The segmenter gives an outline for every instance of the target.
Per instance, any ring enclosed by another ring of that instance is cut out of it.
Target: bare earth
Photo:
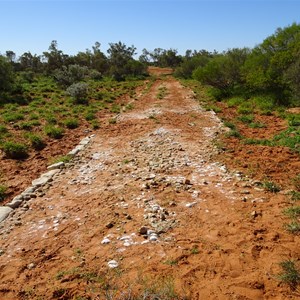
[[[285,259],[299,255],[299,237],[288,234],[283,228],[284,219],[281,210],[286,206],[287,198],[283,193],[275,194],[268,193],[257,187],[253,181],[232,170],[216,160],[217,150],[214,145],[215,138],[226,129],[214,113],[203,110],[195,100],[193,93],[170,76],[163,79],[157,79],[149,91],[141,91],[137,100],[129,99],[134,105],[133,109],[118,115],[116,124],[107,123],[96,134],[86,149],[66,168],[56,175],[50,185],[45,186],[36,198],[30,200],[0,225],[0,299],[130,299],[129,294],[144,294],[147,286],[159,283],[169,285],[174,284],[177,294],[184,299],[299,299],[299,294],[279,282],[276,276],[280,270],[278,263]],[[167,89],[167,95],[161,100],[156,97],[161,86]],[[112,259],[118,264],[118,268],[110,268],[108,264]]]

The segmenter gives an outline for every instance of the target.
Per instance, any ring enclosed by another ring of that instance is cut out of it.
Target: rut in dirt
[[[165,299],[280,299],[289,292],[273,279],[279,258],[296,250],[292,238],[282,232],[279,222],[279,213],[273,215],[281,196],[274,196],[271,204],[269,197],[249,179],[243,177],[240,172],[229,172],[225,166],[213,159],[218,150],[214,144],[215,139],[226,130],[214,112],[202,109],[191,91],[171,77],[156,80],[149,90],[142,91],[136,100],[130,100],[134,108],[117,116],[114,120],[107,120],[107,124],[93,137],[88,147],[54,177],[52,182],[42,187],[37,197],[28,201],[1,224],[0,289],[0,299],[94,299],[106,299],[107,291],[117,299],[129,299],[129,291],[145,294],[145,280],[164,283],[174,286],[176,295]],[[284,238],[285,246],[278,242]]]

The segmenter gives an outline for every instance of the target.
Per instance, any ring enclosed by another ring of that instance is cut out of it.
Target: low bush
[[[16,159],[24,159],[28,157],[28,149],[27,145],[24,144],[11,141],[6,141],[2,146],[2,150],[4,151],[5,155],[7,158]]]
[[[44,140],[39,135],[35,134],[31,134],[27,135],[28,136],[26,137],[30,140],[32,148],[36,150],[43,150],[41,149],[45,148],[46,144]]]
[[[64,123],[67,128],[69,129],[73,129],[78,128],[79,124],[79,121],[77,119],[71,118],[70,119],[66,119]]]
[[[6,194],[7,188],[5,185],[0,184],[0,202],[1,202],[6,198]]]
[[[278,276],[278,279],[287,284],[293,289],[294,289],[299,285],[300,281],[300,272],[296,265],[295,261],[291,260],[287,260],[280,262],[280,264],[279,264],[282,270],[282,274],[281,272]]]
[[[6,123],[15,122],[20,120],[24,120],[24,118],[23,114],[16,112],[7,112],[2,115],[2,117],[4,122]]]
[[[64,130],[62,128],[51,125],[47,125],[45,128],[45,132],[47,136],[52,137],[50,138],[58,139],[62,138],[64,134]]]
[[[68,95],[70,95],[73,99],[76,104],[85,104],[89,101],[87,100],[88,92],[88,85],[87,83],[79,82],[77,83],[75,83],[68,87],[66,91]]]

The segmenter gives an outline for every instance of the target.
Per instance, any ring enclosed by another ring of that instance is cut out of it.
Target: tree
[[[53,72],[55,70],[63,66],[67,61],[69,57],[69,56],[64,54],[63,51],[57,49],[57,41],[55,40],[53,40],[48,48],[49,52],[43,52],[43,54],[46,60],[46,72],[49,74]]]
[[[68,65],[70,66],[61,66],[63,67],[54,71],[54,77],[61,85],[65,86],[69,86],[74,83],[78,82],[84,79],[87,75],[89,70],[86,66],[72,65]]]
[[[247,59],[243,70],[247,85],[254,91],[264,93],[272,94],[276,100],[277,104],[288,105],[290,100],[295,97],[294,93],[298,93],[298,88],[297,88],[299,80],[297,69],[299,61],[300,45],[300,25],[295,23],[285,28],[278,28],[274,34],[266,38],[263,42],[254,49]]]
[[[128,47],[124,44],[120,42],[116,43],[109,43],[110,47],[107,51],[109,55],[109,63],[110,67],[109,72],[110,75],[117,80],[123,80],[126,76],[131,75],[136,76],[144,74],[145,66],[141,62],[135,61],[133,57],[136,53],[136,49],[133,45]]]
[[[19,57],[18,62],[19,62],[18,66],[18,70],[23,71],[31,71],[35,73],[37,73],[42,72],[43,68],[43,65],[41,61],[41,56],[33,55],[32,56],[31,52],[25,52]]]
[[[14,82],[14,75],[13,70],[11,65],[8,61],[6,57],[0,55],[0,94],[4,92],[8,92],[12,91]]]

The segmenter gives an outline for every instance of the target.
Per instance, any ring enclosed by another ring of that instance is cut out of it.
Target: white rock
[[[17,199],[14,198],[11,202],[10,202],[5,205],[13,209],[17,208],[22,204],[23,200],[19,198]]]
[[[149,240],[152,241],[157,241],[158,240],[158,236],[156,234],[152,234],[151,236],[150,234]]]
[[[101,242],[101,244],[109,244],[110,243],[110,239],[106,238],[104,238]]]
[[[111,268],[117,268],[119,266],[118,262],[114,260],[110,260],[108,263],[108,267]]]
[[[0,222],[1,222],[6,219],[9,214],[13,209],[9,207],[5,206],[1,206],[0,209]]]
[[[80,142],[79,145],[86,145],[90,142],[90,138],[88,137],[83,138]]]
[[[190,208],[196,205],[198,203],[196,202],[190,202],[192,203],[187,203],[185,206],[189,208]]]
[[[131,236],[124,236],[120,238],[120,242],[121,241],[131,240]]]
[[[80,150],[76,148],[72,149],[68,154],[68,155],[73,156],[74,156],[80,152]]]
[[[51,165],[46,168],[49,170],[53,170],[62,168],[65,164],[64,162],[58,162],[56,163]]]
[[[49,178],[45,177],[40,177],[40,178],[33,180],[32,183],[33,186],[38,187],[45,185],[49,180]]]

